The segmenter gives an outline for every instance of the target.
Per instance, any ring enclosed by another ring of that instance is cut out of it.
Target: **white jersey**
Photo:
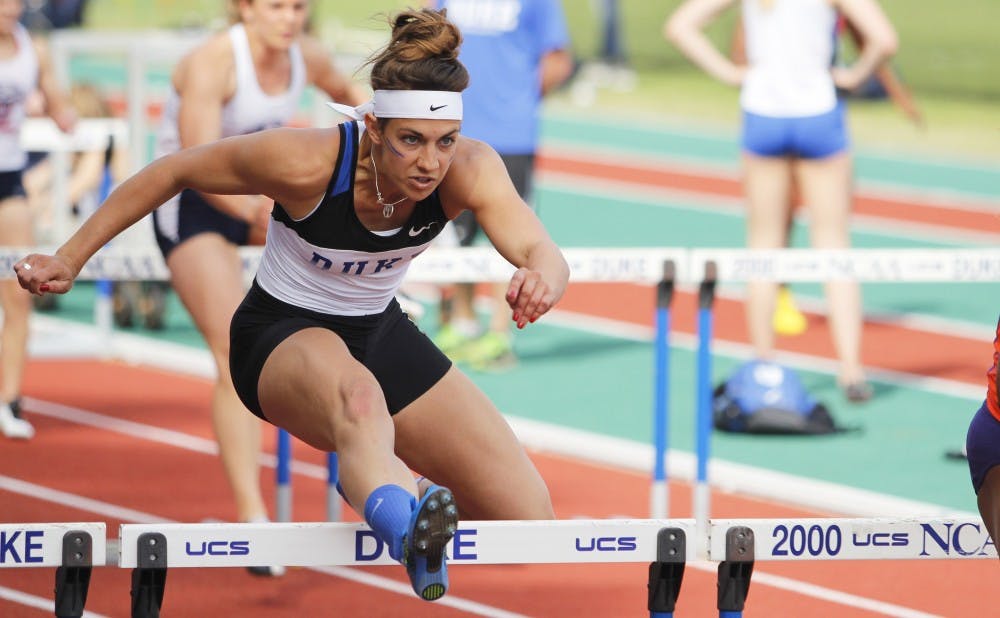
[[[20,132],[25,116],[25,102],[29,95],[37,88],[39,64],[33,43],[26,29],[19,24],[15,24],[13,34],[17,49],[16,53],[11,57],[0,60],[0,172],[19,171],[26,167],[27,155],[20,143]]]
[[[358,155],[359,123],[347,122],[340,125],[341,150],[325,196],[313,212],[298,220],[292,219],[279,203],[275,203],[263,255],[256,276],[257,284],[271,296],[291,305],[330,315],[357,316],[381,313],[390,304],[412,260],[425,250],[448,223],[437,191],[418,203],[404,226],[390,233],[377,234],[366,229],[355,214],[354,195],[354,178]]]
[[[260,88],[244,25],[239,23],[228,29],[233,51],[236,76],[236,87],[232,98],[223,106],[221,122],[221,138],[245,134],[286,125],[293,118],[306,83],[306,67],[298,44],[293,44],[289,50],[291,65],[291,77],[288,89],[283,93],[272,95],[266,93]],[[157,138],[156,156],[159,157],[179,150],[178,116],[180,97],[172,87],[165,103],[162,120]]]
[[[837,13],[828,0],[743,0],[743,20],[749,69],[741,91],[741,106],[747,112],[770,117],[798,117],[819,115],[829,112],[836,106],[837,96],[831,73],[835,52]]]

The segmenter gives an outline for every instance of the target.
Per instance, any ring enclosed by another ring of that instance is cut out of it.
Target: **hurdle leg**
[[[83,614],[89,588],[93,562],[93,541],[89,533],[79,531],[69,531],[63,536],[62,555],[62,565],[57,568],[55,576],[55,617],[60,618],[81,618]]]
[[[709,261],[705,265],[704,277],[699,289],[697,370],[696,385],[696,480],[693,499],[693,508],[699,540],[707,535],[708,519],[710,512],[710,491],[707,468],[710,457],[710,439],[712,428],[712,394],[711,381],[712,366],[711,351],[712,329],[712,306],[714,302],[717,273],[716,262]]]
[[[682,582],[686,557],[686,536],[684,530],[679,528],[664,528],[657,534],[657,562],[650,563],[648,583],[648,608],[651,618],[672,618]]]
[[[165,535],[161,533],[148,532],[140,535],[137,542],[137,568],[133,569],[131,580],[131,618],[159,618],[164,593],[167,570],[167,544]]]
[[[742,618],[745,604],[749,589],[754,563],[754,534],[752,528],[741,526],[735,526],[726,531],[726,560],[720,563],[718,569],[718,602],[719,618]]]
[[[339,480],[339,462],[337,454],[334,452],[327,453],[327,521],[332,522],[340,521],[342,516],[341,509],[341,497],[337,489],[337,484]]]
[[[664,264],[663,276],[656,289],[656,321],[654,350],[655,362],[654,414],[653,425],[655,459],[653,478],[650,494],[650,518],[665,518],[669,516],[669,493],[667,475],[667,453],[669,442],[669,359],[670,305],[672,301],[674,286],[675,266],[673,260],[667,260]]]
[[[292,492],[290,466],[291,456],[291,439],[289,433],[279,427],[277,435],[276,492],[276,521],[289,523],[292,519]]]

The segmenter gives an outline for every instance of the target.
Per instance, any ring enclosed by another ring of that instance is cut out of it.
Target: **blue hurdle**
[[[277,433],[276,460],[276,520],[280,522],[292,522],[292,509],[293,496],[291,466],[292,456],[291,436],[283,429],[279,428]],[[339,476],[339,463],[336,453],[328,453],[326,458],[327,478],[327,492],[326,503],[327,521],[333,522],[340,521],[342,515],[341,500],[337,487]]]
[[[670,306],[672,301],[675,283],[676,267],[674,260],[665,260],[663,267],[663,277],[656,287],[656,305],[654,347],[654,405],[653,428],[655,458],[652,483],[650,493],[650,516],[654,518],[665,518],[669,516],[669,494],[667,474],[667,452],[669,441],[669,342],[671,326]]]
[[[697,415],[696,420],[696,451],[697,467],[693,501],[693,513],[700,539],[705,534],[710,512],[710,487],[708,481],[708,466],[710,455],[710,440],[712,428],[712,388],[711,384],[712,374],[711,344],[713,333],[712,313],[717,277],[717,268],[714,262],[710,261],[705,264],[704,275],[699,287],[698,308],[698,338],[696,392]]]

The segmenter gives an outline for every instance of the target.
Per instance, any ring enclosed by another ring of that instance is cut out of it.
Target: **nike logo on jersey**
[[[447,107],[447,104],[443,105],[436,106],[432,105],[429,108],[431,112],[434,112],[445,107]]]
[[[374,514],[379,508],[383,502],[383,498],[378,498],[377,497],[376,502],[369,515],[370,516],[374,515]]]
[[[419,228],[415,227],[411,228],[408,232],[410,237],[414,237],[427,230],[436,224],[436,222],[432,222],[428,224]]]

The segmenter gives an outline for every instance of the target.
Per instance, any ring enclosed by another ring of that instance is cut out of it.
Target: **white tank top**
[[[26,29],[19,24],[15,24],[13,34],[17,49],[14,56],[0,60],[0,171],[5,172],[22,170],[27,163],[27,156],[20,144],[20,131],[25,115],[25,103],[27,98],[37,87],[39,64],[32,41]]]
[[[251,133],[266,129],[284,126],[293,118],[306,83],[306,67],[298,44],[293,44],[289,49],[291,65],[291,77],[289,87],[285,92],[275,95],[270,95],[262,91],[258,81],[244,25],[238,22],[228,30],[233,50],[236,75],[236,87],[233,96],[223,107],[221,120],[222,138]],[[180,98],[172,87],[164,106],[163,115],[157,137],[156,157],[159,157],[179,150],[178,117]]]
[[[741,107],[753,114],[776,117],[795,117],[819,115],[831,111],[836,105],[836,92],[830,71],[834,60],[837,14],[828,0],[742,0],[743,20],[746,39],[746,52],[749,68],[741,93]]]

